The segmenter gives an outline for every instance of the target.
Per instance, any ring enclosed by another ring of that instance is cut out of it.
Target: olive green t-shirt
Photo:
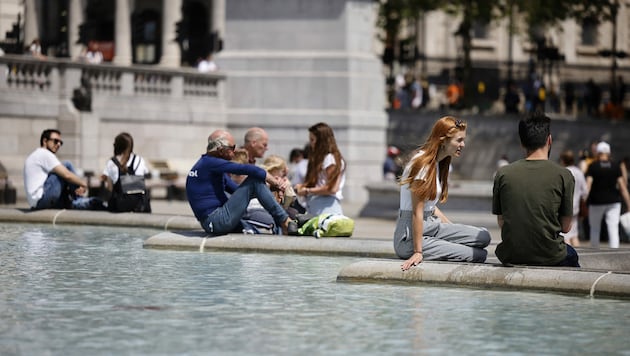
[[[566,258],[566,246],[560,233],[561,229],[560,217],[572,217],[574,180],[569,170],[549,160],[529,160],[522,159],[499,169],[494,179],[492,213],[503,216],[504,224],[501,230],[501,240],[495,252],[501,263],[539,265],[557,265]]]

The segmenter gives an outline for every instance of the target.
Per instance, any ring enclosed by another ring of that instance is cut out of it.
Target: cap
[[[399,149],[395,146],[389,146],[387,150],[387,154],[390,156],[396,156],[400,154],[400,149]]]
[[[610,146],[608,143],[605,142],[601,142],[597,144],[596,149],[597,153],[610,154],[611,151]]]

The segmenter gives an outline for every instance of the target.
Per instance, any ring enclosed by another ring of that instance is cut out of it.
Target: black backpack
[[[138,212],[151,213],[150,198],[146,188],[144,176],[135,175],[135,171],[138,167],[134,167],[136,156],[135,154],[124,175],[121,171],[121,163],[114,157],[111,158],[118,168],[119,176],[118,181],[114,184],[112,194],[108,203],[108,209],[113,212]],[[141,164],[139,160],[138,165]]]

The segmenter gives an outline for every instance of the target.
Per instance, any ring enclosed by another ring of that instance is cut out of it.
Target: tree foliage
[[[384,32],[386,37],[381,39],[387,44],[398,38],[401,24],[405,21],[414,21],[423,13],[434,10],[441,10],[461,20],[454,35],[461,37],[462,63],[462,79],[468,90],[473,87],[469,80],[472,69],[472,61],[470,56],[472,49],[472,31],[474,23],[487,24],[513,16],[518,18],[525,28],[519,30],[515,27],[509,31],[526,33],[532,42],[538,41],[548,29],[559,26],[562,21],[572,18],[578,20],[585,18],[595,19],[600,22],[613,20],[617,15],[620,0],[381,0],[381,5],[378,25]]]

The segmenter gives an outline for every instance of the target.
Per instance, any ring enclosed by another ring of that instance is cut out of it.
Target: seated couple
[[[247,210],[250,200],[256,197],[264,209],[271,214],[276,225],[282,229],[283,234],[287,234],[291,223],[291,229],[297,229],[294,222],[286,211],[278,202],[269,187],[281,190],[285,190],[290,183],[265,171],[264,169],[251,164],[244,164],[233,162],[235,145],[230,134],[217,137],[211,137],[208,142],[207,151],[194,165],[189,172],[186,182],[186,192],[189,204],[202,227],[209,235],[214,236],[243,231],[243,225],[242,220]],[[248,176],[239,185],[230,178],[231,174]]]

